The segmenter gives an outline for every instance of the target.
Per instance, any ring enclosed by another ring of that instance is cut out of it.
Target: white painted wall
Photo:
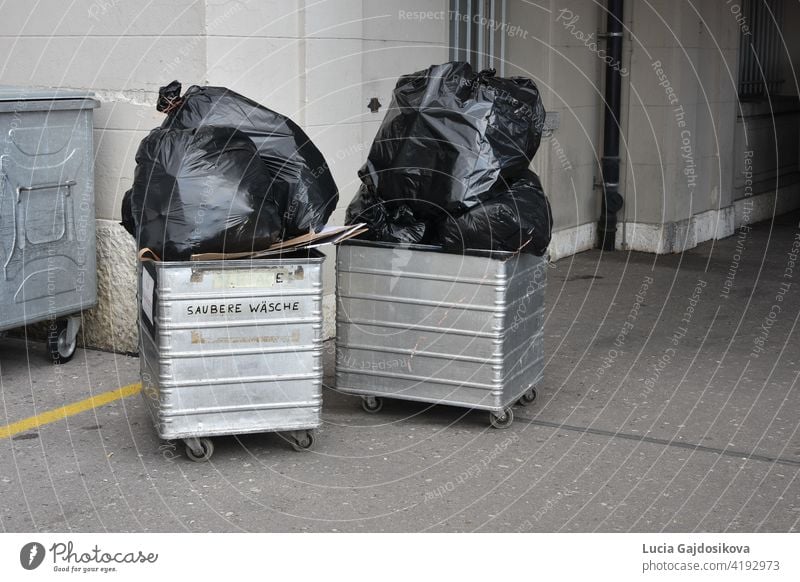
[[[95,114],[96,190],[98,219],[115,219],[119,217],[120,194],[129,187],[133,166],[133,154],[146,131],[159,123],[161,115],[156,113],[153,106],[158,88],[170,74],[169,70],[179,70],[187,77],[203,79],[205,75],[205,12],[203,2],[188,0],[152,0],[144,10],[141,3],[121,0],[76,0],[68,5],[58,0],[43,0],[33,3],[23,2],[5,3],[0,10],[0,54],[4,55],[0,69],[0,83],[39,86],[60,86],[94,90],[103,105]],[[180,58],[179,66],[172,65],[175,58]]]
[[[617,239],[619,247],[654,252],[670,252],[690,247],[710,237],[730,235],[733,225],[734,132],[737,106],[736,87],[739,28],[726,3],[655,0],[648,2],[625,2],[624,74],[623,78],[621,192],[625,198]],[[546,109],[560,115],[560,127],[545,141],[534,162],[553,206],[555,234],[551,250],[556,257],[593,247],[601,193],[592,185],[599,176],[605,69],[601,51],[606,43],[596,37],[605,27],[605,4],[585,0],[549,1],[534,3],[509,2],[509,22],[528,31],[524,38],[511,38],[508,45],[509,73],[532,76],[543,92]],[[667,82],[679,100],[672,104],[652,65],[659,60]],[[684,155],[687,137],[695,177],[691,188]],[[674,110],[683,106],[682,119]]]
[[[543,140],[532,166],[542,179],[543,186],[551,202],[554,218],[554,230],[559,231],[595,223],[599,213],[599,198],[592,185],[598,156],[597,147],[601,135],[599,104],[602,98],[602,88],[598,84],[603,63],[574,36],[573,31],[597,34],[600,10],[591,2],[508,2],[508,24],[520,27],[524,34],[508,35],[506,74],[526,76],[533,79],[541,91],[546,110],[560,116],[560,123],[551,138]],[[573,28],[565,28],[564,23],[576,17]]]
[[[628,137],[626,187],[635,203],[626,206],[625,221],[645,223],[678,222],[705,211],[728,206],[732,203],[731,190],[733,143],[733,125],[735,118],[738,41],[738,26],[734,18],[721,3],[679,3],[666,2],[634,3],[632,14],[631,70],[627,130]],[[691,177],[683,173],[690,167],[689,160],[695,164],[696,186],[691,188]],[[674,90],[676,101],[670,104],[666,83]],[[653,65],[660,61],[664,77],[660,79]],[[675,110],[683,107],[684,117]]]

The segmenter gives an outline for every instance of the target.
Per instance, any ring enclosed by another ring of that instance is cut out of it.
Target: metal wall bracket
[[[614,37],[624,37],[624,32],[604,32],[598,31],[596,35],[598,39],[604,39]]]

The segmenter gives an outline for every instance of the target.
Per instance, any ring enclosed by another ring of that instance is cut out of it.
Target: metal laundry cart
[[[48,331],[48,344],[54,363],[64,363],[74,355],[81,318],[80,312],[96,305],[95,221],[92,133],[92,110],[99,105],[90,93],[56,89],[33,89],[18,87],[0,87],[0,250],[0,331],[47,320],[51,322]]]
[[[313,430],[321,425],[322,345],[322,270],[324,255],[315,251],[301,255],[271,259],[164,262],[143,259],[139,265],[140,329],[140,362],[144,396],[160,439],[183,439],[188,457],[195,461],[207,461],[213,454],[212,436],[265,432],[288,432],[296,449],[309,449],[314,441]]]
[[[437,247],[349,241],[337,248],[337,352],[336,385],[339,391],[362,396],[363,409],[374,413],[382,408],[381,396],[488,410],[492,427],[505,428],[513,422],[512,404],[532,402],[543,376],[543,323],[547,260],[527,254],[477,252],[461,255],[444,253]]]

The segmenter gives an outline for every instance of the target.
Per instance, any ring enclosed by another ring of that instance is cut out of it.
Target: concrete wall
[[[630,34],[630,76],[627,95],[626,142],[623,224],[616,239],[620,248],[653,252],[677,252],[714,237],[727,236],[733,232],[732,192],[733,162],[733,127],[735,120],[739,25],[724,3],[685,3],[665,1],[629,4]]]
[[[293,118],[307,131],[324,153],[340,189],[341,200],[332,222],[341,225],[347,204],[357,188],[356,170],[361,166],[385,110],[372,114],[365,105],[374,95],[387,106],[396,77],[447,59],[447,21],[407,19],[402,11],[447,10],[447,1],[404,0],[402,10],[391,0],[282,1],[274,0],[153,0],[145,6],[132,0],[77,0],[68,4],[55,0],[42,0],[36,3],[19,2],[0,8],[0,51],[5,55],[0,72],[0,83],[45,87],[56,86],[92,89],[103,104],[95,113],[95,158],[99,291],[99,306],[87,314],[83,330],[87,345],[123,352],[137,350],[134,245],[119,225],[121,197],[132,183],[135,150],[147,131],[161,123],[163,116],[154,109],[158,87],[176,78],[185,84],[225,85]],[[326,321],[332,322],[333,264],[330,260],[326,272]]]
[[[662,253],[689,249],[702,241],[731,235],[738,221],[763,219],[799,205],[797,186],[800,113],[785,101],[775,107],[781,112],[777,118],[751,105],[747,134],[762,193],[774,186],[780,175],[781,190],[757,201],[761,211],[744,216],[735,201],[743,196],[745,163],[743,113],[737,100],[737,67],[740,25],[729,3],[655,0],[648,2],[626,2],[623,68],[621,192],[625,199],[617,235],[617,248]],[[547,110],[559,116],[560,125],[544,143],[534,162],[553,206],[555,229],[551,252],[556,258],[594,246],[601,193],[592,186],[599,175],[604,85],[603,41],[597,41],[597,32],[605,29],[605,4],[584,0],[509,4],[508,22],[527,31],[508,40],[508,73],[532,76],[542,90]],[[794,71],[800,59],[800,41],[786,35],[784,94],[796,94]],[[789,31],[800,19],[800,4],[787,3],[784,18]]]
[[[506,74],[527,76],[534,79],[541,91],[546,110],[558,119],[558,126],[549,138],[545,138],[534,160],[533,169],[540,174],[545,191],[550,199],[554,217],[554,237],[550,253],[556,258],[593,247],[595,227],[599,214],[599,193],[593,187],[599,155],[598,146],[600,142],[602,87],[599,82],[604,64],[595,52],[587,48],[585,38],[590,35],[596,36],[601,23],[601,10],[594,2],[574,0],[566,2],[543,2],[533,3],[509,2],[507,20],[514,33],[507,37]]]

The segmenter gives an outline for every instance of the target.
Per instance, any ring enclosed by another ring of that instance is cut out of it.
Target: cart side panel
[[[456,255],[409,248],[389,248],[362,244],[339,245],[337,253],[337,388],[345,392],[364,395],[376,395],[500,411],[541,377],[543,305],[542,260],[536,257],[501,260],[489,257]],[[536,292],[528,293],[529,279]]]
[[[504,265],[508,273],[509,287],[507,295],[506,312],[503,339],[503,376],[501,382],[503,389],[503,402],[508,403],[514,402],[531,387],[539,384],[543,379],[544,356],[543,335],[547,260],[543,258],[527,254],[519,254]]]
[[[153,370],[158,397],[148,397],[157,411],[155,421],[159,436],[166,439],[317,428],[320,424],[322,369],[322,259],[271,259],[241,262],[150,262],[157,272],[153,289],[152,324],[144,312],[139,316],[142,321],[142,357],[148,359],[148,371]]]

